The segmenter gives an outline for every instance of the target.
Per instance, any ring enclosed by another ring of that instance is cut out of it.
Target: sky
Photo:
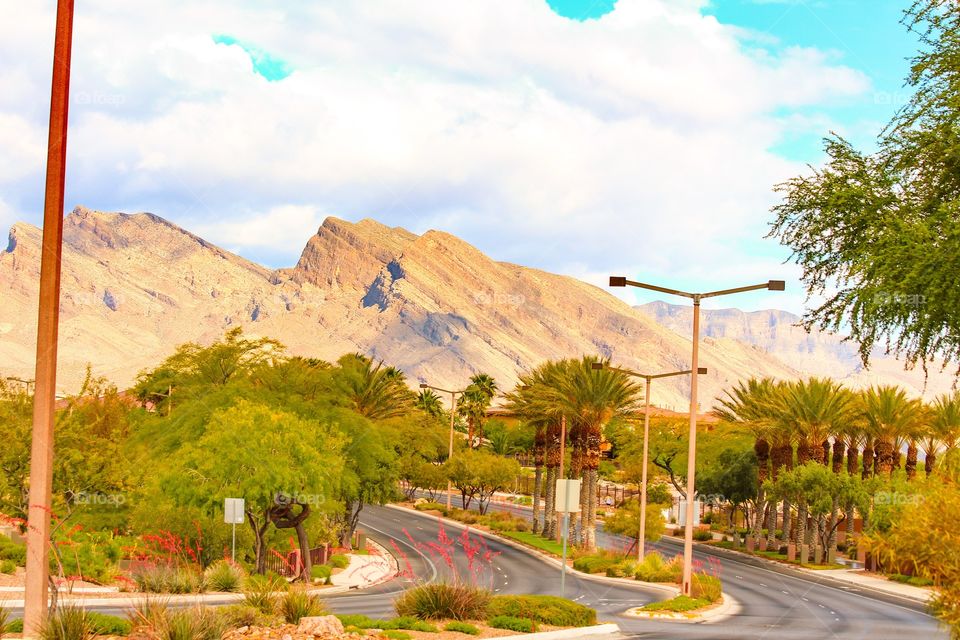
[[[698,292],[785,278],[787,292],[751,294],[706,305],[803,310],[805,297],[788,252],[766,236],[777,184],[822,162],[820,139],[833,130],[869,150],[884,123],[909,96],[902,84],[917,42],[898,22],[909,0],[332,0],[320,2],[268,2],[249,0],[88,0],[76,6],[66,202],[101,210],[156,213],[223,247],[272,267],[290,266],[327,215],[354,221],[367,217],[419,233],[434,228],[456,234],[494,258],[571,275],[604,287],[610,274]],[[55,1],[1,2],[0,40],[0,226],[41,220]],[[662,297],[629,290],[615,292],[634,303]]]

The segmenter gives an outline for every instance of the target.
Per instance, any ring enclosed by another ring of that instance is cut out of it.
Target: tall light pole
[[[612,367],[601,362],[593,362],[592,368],[598,370],[606,369],[619,372],[631,376],[645,379],[645,409],[640,499],[640,525],[638,537],[638,561],[643,562],[645,555],[645,538],[648,474],[648,459],[649,429],[651,401],[651,382],[655,379],[691,374],[693,370],[687,370],[656,374],[643,374],[628,369]],[[707,368],[698,368],[698,374],[702,375],[708,373]]]
[[[695,502],[696,431],[698,403],[698,376],[691,376],[690,418],[686,502],[686,513],[683,572],[681,588],[684,595],[690,595],[692,582],[693,530],[693,522],[695,514]],[[699,370],[699,341],[700,307],[702,299],[758,290],[785,291],[785,281],[771,280],[765,283],[703,293],[692,293],[629,280],[621,276],[611,276],[609,282],[610,287],[622,287],[631,286],[692,299],[693,303],[693,322],[691,370]]]
[[[24,601],[24,637],[37,637],[47,611],[48,601],[48,548],[51,523],[51,505],[53,462],[53,428],[55,411],[57,356],[67,134],[74,5],[73,0],[58,0],[56,19],[48,142],[39,294],[37,339],[28,514],[26,574]]]
[[[452,458],[454,447],[454,434],[455,418],[457,403],[457,394],[462,395],[465,390],[452,391],[433,386],[421,382],[420,389],[430,389],[444,393],[449,393],[451,398],[451,413],[450,422],[449,443],[448,460]],[[452,480],[448,479],[447,498],[447,509],[449,512],[452,508]]]

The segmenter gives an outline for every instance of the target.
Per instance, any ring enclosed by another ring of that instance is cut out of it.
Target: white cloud
[[[862,94],[869,88],[865,77],[818,50],[794,48],[775,53],[741,39],[742,32],[701,14],[699,1],[619,0],[616,10],[600,20],[577,23],[552,14],[544,0],[444,0],[301,3],[280,10],[250,1],[200,0],[187,4],[149,0],[128,6],[102,0],[77,6],[73,90],[89,99],[73,106],[68,199],[98,208],[147,208],[229,247],[267,249],[291,265],[325,212],[352,220],[367,216],[419,231],[435,226],[462,236],[497,258],[570,273],[650,273],[651,277],[724,286],[723,278],[773,270],[769,277],[794,272],[757,253],[773,199],[769,186],[802,169],[767,151],[797,123],[783,112]],[[22,19],[0,25],[0,67],[24,95],[20,101],[0,100],[0,140],[14,139],[16,146],[0,145],[0,166],[40,172],[33,149],[45,145],[43,109],[49,66],[53,1],[45,0],[17,10]],[[250,60],[239,48],[215,45],[214,33],[234,35],[292,63],[295,73],[272,84],[252,72]],[[26,177],[16,174],[2,185],[10,202],[28,200]]]

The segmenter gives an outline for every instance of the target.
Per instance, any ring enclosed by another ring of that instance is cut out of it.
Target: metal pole
[[[648,463],[648,448],[649,438],[651,378],[646,376],[645,403],[644,438],[643,444],[642,473],[640,496],[640,525],[638,543],[638,561],[643,562],[645,555],[645,537],[648,475],[647,471]]]
[[[564,414],[561,418],[561,431],[560,454],[560,462],[558,472],[558,479],[564,479],[564,473],[565,452],[566,432],[566,417]],[[558,542],[562,537],[565,541],[565,534],[557,530],[556,534]],[[568,524],[564,524],[564,533],[568,528]]]
[[[24,604],[24,623],[25,637],[33,637],[38,634],[47,611],[48,599],[48,547],[50,531],[53,454],[53,429],[55,413],[57,353],[67,135],[70,73],[74,6],[73,0],[58,0],[53,65],[39,295],[36,365],[28,513],[26,574]]]
[[[236,539],[236,522],[232,522],[232,542],[231,559],[234,564],[236,563],[235,555]]]
[[[570,512],[570,486],[571,480],[568,479],[564,481],[564,509],[562,539],[562,556],[561,579],[561,597],[565,597],[565,581],[567,570],[567,546]]]
[[[695,506],[696,432],[698,403],[697,399],[698,389],[698,381],[699,335],[700,313],[700,298],[698,294],[693,300],[692,365],[690,413],[686,502],[686,518],[682,583],[682,594],[691,595],[692,573],[693,533]]]
[[[454,433],[456,406],[457,405],[456,396],[456,392],[451,392],[451,415],[450,424],[449,443],[448,460],[452,459],[454,448]],[[452,510],[452,480],[448,479],[447,500],[447,508],[448,512]]]

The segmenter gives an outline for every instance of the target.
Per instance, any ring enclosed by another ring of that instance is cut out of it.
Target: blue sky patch
[[[213,35],[214,43],[230,46],[238,46],[247,54],[251,61],[254,72],[260,75],[270,82],[276,82],[284,79],[292,73],[293,69],[286,61],[276,57],[256,46],[228,35]]]
[[[613,11],[615,7],[617,0],[547,0],[548,4],[555,13],[564,17],[575,20],[582,21],[590,19],[597,19]]]

